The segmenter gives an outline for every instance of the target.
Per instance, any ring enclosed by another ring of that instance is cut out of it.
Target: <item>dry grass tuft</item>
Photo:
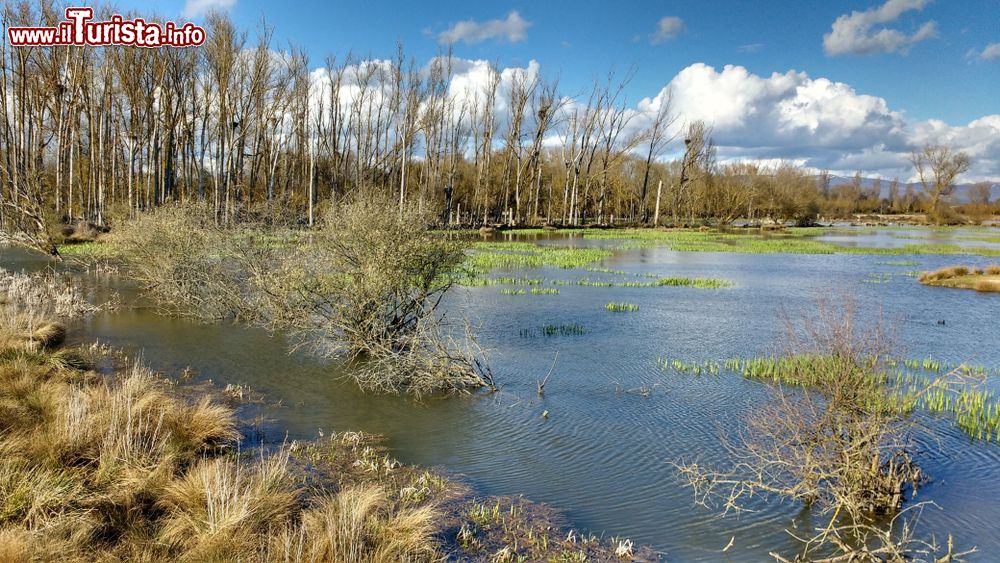
[[[933,272],[924,272],[918,278],[921,283],[938,286],[957,288],[974,289],[980,292],[1000,292],[1000,265],[995,264],[982,268],[969,268],[961,266],[954,266],[943,268]]]
[[[336,561],[346,563],[414,561],[427,561],[435,559],[438,547],[435,537],[439,515],[431,505],[414,508],[402,508],[394,512],[391,508],[392,504],[384,489],[376,485],[362,485],[345,488],[334,496],[322,499],[317,506],[303,513],[300,525],[275,536],[270,547],[272,553],[299,553],[297,560],[318,561]]]
[[[67,329],[64,324],[57,322],[48,322],[38,327],[31,335],[31,340],[44,349],[50,348],[61,345],[64,342],[67,335]]]
[[[949,279],[969,275],[970,273],[970,268],[963,266],[947,266],[932,272],[923,272],[918,278],[920,282],[924,283]]]
[[[249,464],[230,457],[204,460],[167,486],[159,502],[166,512],[160,537],[162,541],[179,548],[191,558],[198,560],[212,560],[225,558],[235,553],[251,553],[256,546],[260,537],[268,533],[271,528],[289,520],[295,509],[298,495],[291,482],[286,455],[274,455]]]
[[[976,291],[983,292],[995,292],[1000,293],[1000,280],[981,279],[975,282],[974,288]]]

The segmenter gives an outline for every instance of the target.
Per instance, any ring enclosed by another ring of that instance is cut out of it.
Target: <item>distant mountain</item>
[[[861,177],[861,184],[862,188],[870,188],[874,185],[876,181],[881,181],[880,190],[880,198],[888,198],[891,180]],[[968,195],[968,191],[975,183],[957,184],[953,199],[956,203],[965,203],[969,201]],[[829,175],[831,187],[847,184],[851,184],[854,180],[853,176],[849,177],[833,175]],[[991,185],[991,201],[995,201],[1000,198],[1000,183],[995,183]],[[911,184],[900,182],[899,188],[900,194],[905,193],[907,186]],[[914,192],[920,193],[923,187],[918,184],[913,184]]]

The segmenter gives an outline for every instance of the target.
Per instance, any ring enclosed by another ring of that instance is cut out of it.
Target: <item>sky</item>
[[[909,150],[927,143],[948,145],[970,153],[974,165],[964,180],[1000,180],[1000,0],[800,0],[796,1],[692,0],[545,1],[541,2],[400,1],[360,2],[306,0],[292,3],[257,0],[171,0],[152,3],[127,0],[116,5],[179,20],[201,21],[209,10],[225,10],[241,28],[252,30],[263,20],[274,29],[275,48],[291,44],[304,48],[317,68],[330,53],[342,58],[348,51],[365,58],[391,58],[399,41],[417,62],[427,62],[450,44],[459,60],[497,63],[501,69],[537,67],[546,79],[558,78],[562,94],[581,97],[592,82],[614,69],[618,75],[634,73],[624,93],[638,113],[656,108],[670,91],[674,108],[684,122],[700,118],[712,125],[721,159],[787,160],[847,174],[859,168],[874,176],[907,178]]]

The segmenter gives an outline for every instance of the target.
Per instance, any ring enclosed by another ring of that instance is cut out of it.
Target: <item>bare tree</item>
[[[970,160],[967,154],[963,152],[953,152],[950,148],[936,145],[928,145],[912,152],[911,161],[916,171],[920,183],[929,199],[930,213],[934,221],[939,224],[943,219],[944,210],[942,206],[954,191],[956,179],[968,170],[970,165]]]
[[[653,159],[660,156],[672,140],[676,137],[676,133],[670,134],[671,128],[678,118],[672,112],[670,91],[659,100],[659,105],[646,134],[647,151],[641,192],[639,198],[642,211],[642,222],[646,224],[649,220],[649,211],[647,203],[647,196],[652,164]],[[657,208],[656,215],[660,212]]]

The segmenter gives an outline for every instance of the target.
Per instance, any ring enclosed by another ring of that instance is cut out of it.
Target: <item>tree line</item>
[[[399,47],[391,60],[330,56],[317,65],[298,47],[275,50],[272,30],[263,23],[250,35],[221,14],[207,17],[208,41],[200,48],[73,47],[0,48],[0,160],[0,219],[5,233],[43,233],[57,225],[86,221],[100,226],[176,201],[204,203],[222,226],[250,218],[312,225],[320,207],[360,191],[372,191],[402,207],[413,203],[449,224],[569,225],[627,223],[683,224],[709,220],[724,223],[743,218],[807,223],[819,215],[842,216],[858,212],[911,212],[937,208],[953,187],[956,174],[937,174],[945,163],[960,174],[969,168],[967,158],[944,149],[944,159],[913,155],[924,186],[890,184],[888,198],[881,195],[881,186],[862,187],[861,177],[840,186],[793,164],[718,163],[709,124],[684,121],[664,98],[653,113],[632,110],[625,93],[631,74],[610,73],[579,96],[562,95],[557,81],[544,78],[531,68],[502,71],[489,64],[485,83],[465,92],[456,92],[456,66],[463,63],[446,52],[421,66]],[[3,26],[54,24],[63,13],[53,2],[5,4]],[[108,7],[96,10],[102,19],[111,16]],[[682,154],[678,159],[664,160],[669,151]],[[988,185],[981,203],[990,206]]]

